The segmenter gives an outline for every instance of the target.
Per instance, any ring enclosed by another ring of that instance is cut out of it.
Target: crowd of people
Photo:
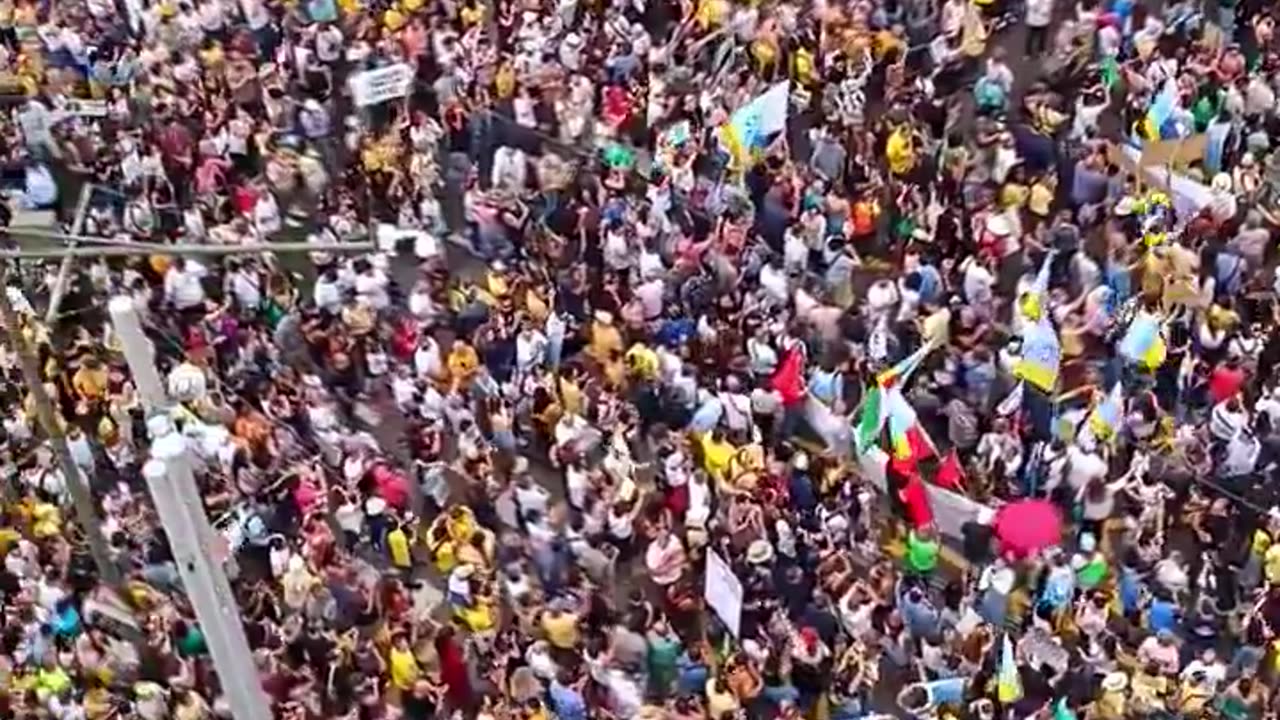
[[[142,471],[156,433],[181,432],[237,600],[266,702],[282,720],[860,718],[881,715],[950,718],[1270,717],[1280,666],[1280,501],[1272,487],[1280,444],[1280,277],[1273,240],[1280,225],[1280,51],[1272,5],[1258,0],[960,0],[539,2],[535,0],[136,0],[47,3],[0,0],[6,297],[12,310],[0,350],[0,717],[105,720],[233,717]],[[120,295],[134,300],[167,388],[169,424],[149,418],[105,307]],[[61,245],[110,249],[72,262],[11,254]],[[216,254],[211,247],[300,244],[310,251]],[[88,486],[95,517],[83,511],[72,474]],[[58,233],[29,229],[52,216]]]

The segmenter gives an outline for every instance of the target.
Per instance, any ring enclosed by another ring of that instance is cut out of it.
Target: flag
[[[1023,295],[1020,301],[1020,308],[1024,316],[1033,321],[1039,320],[1048,302],[1048,293],[1051,265],[1055,253],[1052,251],[1047,253],[1031,285]]]
[[[862,455],[870,448],[876,446],[885,417],[884,392],[879,385],[872,385],[867,391],[862,403],[861,412],[855,432],[855,443],[858,454]]]
[[[1024,695],[1014,655],[1014,648],[1009,636],[1006,632],[1003,637],[1003,644],[1000,663],[997,678],[997,698],[999,702],[1006,705],[1017,701]]]
[[[965,480],[963,468],[960,462],[957,450],[953,448],[947,455],[938,469],[933,480],[934,484],[942,488],[962,493],[965,492],[964,482]]]
[[[931,349],[931,345],[926,344],[893,366],[882,371],[876,376],[876,382],[880,387],[886,388],[903,385],[919,366]]]
[[[1160,320],[1154,315],[1147,312],[1140,312],[1130,324],[1118,347],[1120,354],[1132,363],[1151,369],[1158,367],[1163,364],[1167,349],[1161,333]]]
[[[1009,394],[997,405],[995,409],[997,416],[1004,417],[1012,416],[1018,413],[1021,409],[1025,393],[1025,382],[1019,382]]]
[[[933,522],[933,513],[928,498],[928,492],[915,469],[909,466],[904,468],[902,463],[891,461],[895,469],[906,477],[905,484],[901,492],[901,499],[906,509],[906,513],[911,524],[917,530],[929,527]]]
[[[790,93],[790,83],[785,81],[775,85],[736,110],[725,125],[721,127],[721,137],[732,155],[739,163],[745,163],[749,153],[766,145],[770,136],[785,129],[788,117]]]
[[[914,456],[918,458],[928,457],[932,454],[931,445],[923,435],[914,411],[901,394],[902,387],[932,349],[932,344],[926,344],[894,365],[878,374],[864,397],[854,433],[855,444],[858,454],[863,454],[878,444],[880,434],[885,424],[891,417],[891,410],[896,408],[898,417],[897,425],[902,428],[911,429],[911,433],[904,430],[901,436],[903,451],[911,451],[906,455],[901,455],[895,450],[894,456],[900,458]],[[891,441],[894,426],[891,422]]]
[[[784,352],[783,356],[770,380],[770,386],[781,395],[784,404],[790,406],[804,399],[806,385],[803,379],[804,358],[801,346],[797,344]]]
[[[1115,57],[1108,55],[1099,63],[1099,79],[1102,85],[1109,91],[1115,88],[1120,79],[1120,72],[1118,64]]]
[[[1152,140],[1160,140],[1165,123],[1173,114],[1177,107],[1178,101],[1178,87],[1176,81],[1170,77],[1153,100],[1144,119],[1147,136]]]
[[[1034,325],[1029,326],[1024,336],[1022,348],[1022,358],[1015,364],[1014,375],[1046,392],[1053,392],[1059,372],[1061,356],[1061,347],[1055,330],[1047,317],[1042,316]]]
[[[915,461],[934,455],[932,444],[925,435],[916,413],[898,387],[885,389],[884,405],[885,404],[893,458],[908,459]]]
[[[1089,426],[1095,438],[1101,441],[1106,441],[1114,438],[1120,426],[1123,406],[1123,391],[1122,386],[1118,381],[1107,396],[1091,412],[1089,418]]]

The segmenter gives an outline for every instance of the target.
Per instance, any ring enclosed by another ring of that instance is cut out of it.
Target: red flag
[[[936,472],[934,479],[934,484],[940,487],[962,493],[965,492],[964,480],[965,482],[964,472],[957,451],[953,448],[946,456]]]
[[[908,518],[914,528],[918,530],[930,526],[933,521],[931,507],[929,503],[926,489],[918,474],[912,470],[907,476],[907,481],[901,492],[902,500],[906,508]]]
[[[804,358],[800,346],[797,345],[785,351],[783,356],[770,380],[771,387],[781,395],[784,405],[793,405],[803,400],[806,389],[803,374]]]
[[[906,439],[913,458],[918,461],[926,459],[934,455],[934,450],[930,442],[926,439],[922,429],[918,423],[906,431]]]

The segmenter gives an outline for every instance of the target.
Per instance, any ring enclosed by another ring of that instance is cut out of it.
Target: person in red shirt
[[[1241,391],[1246,378],[1245,371],[1241,366],[1238,359],[1233,357],[1228,359],[1213,370],[1210,376],[1208,387],[1212,400],[1215,405],[1235,396]]]

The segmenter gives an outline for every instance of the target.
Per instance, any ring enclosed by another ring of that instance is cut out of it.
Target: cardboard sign
[[[413,69],[407,64],[402,63],[360,73],[350,78],[349,84],[355,106],[362,108],[382,103],[388,100],[405,97],[411,89],[414,76]]]

